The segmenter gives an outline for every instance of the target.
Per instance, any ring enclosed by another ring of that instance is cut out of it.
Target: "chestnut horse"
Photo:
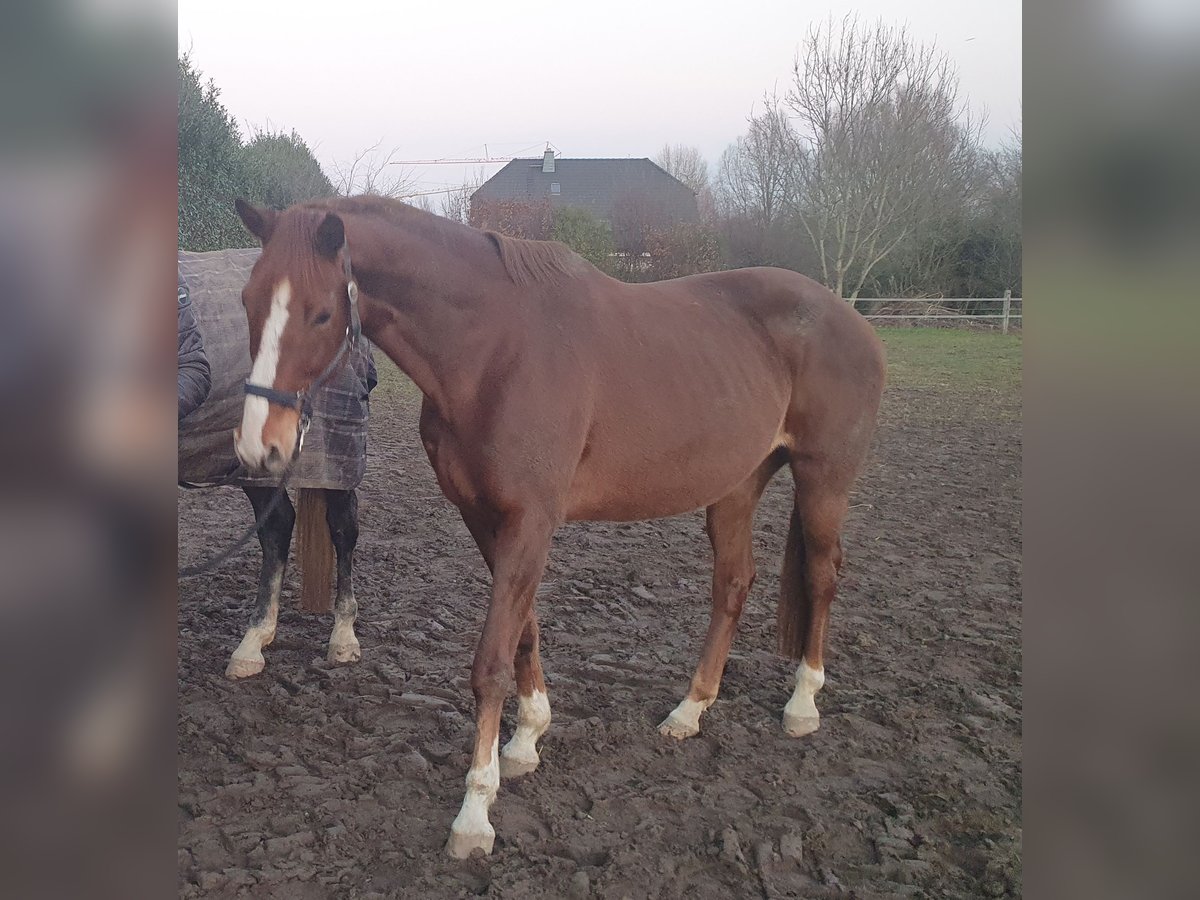
[[[530,773],[540,762],[535,744],[551,720],[539,655],[535,596],[556,527],[571,520],[633,521],[669,516],[704,507],[714,559],[711,621],[688,694],[660,726],[661,733],[681,739],[698,733],[700,714],[715,701],[737,620],[755,575],[751,533],[753,512],[770,478],[787,464],[796,485],[778,608],[779,650],[800,661],[782,724],[790,735],[808,735],[820,724],[814,696],[824,683],[822,648],[842,557],[840,535],[853,482],[868,451],[885,376],[883,347],[868,322],[830,291],[798,273],[769,267],[737,270],[635,285],[611,279],[559,243],[524,241],[474,229],[388,199],[361,197],[314,201],[279,212],[236,204],[242,220],[265,248],[243,291],[256,368],[278,392],[302,391],[342,349],[355,303],[363,332],[411,378],[423,394],[419,431],[442,491],[458,508],[493,576],[490,603],[471,671],[478,729],[462,807],[452,826],[447,851],[458,858],[493,847],[494,832],[487,815],[502,776]],[[275,471],[292,456],[298,412],[284,403],[250,415],[249,401],[238,450],[245,462]],[[501,708],[514,677],[519,699],[518,723],[512,739],[498,752]]]

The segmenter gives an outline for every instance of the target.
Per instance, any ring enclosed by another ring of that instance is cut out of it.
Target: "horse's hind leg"
[[[827,471],[811,461],[805,465],[793,464],[796,481],[796,498],[787,544],[788,558],[781,583],[782,601],[792,607],[781,619],[790,618],[788,630],[792,636],[786,640],[781,639],[782,649],[801,659],[796,672],[794,691],[783,712],[783,725],[788,734],[799,737],[816,731],[819,726],[819,715],[815,703],[815,695],[824,684],[823,650],[830,607],[835,597],[838,576],[842,563],[841,530],[848,507],[850,477],[843,473]]]
[[[685,739],[699,732],[699,717],[716,699],[733,636],[747,596],[755,577],[755,566],[752,553],[752,522],[755,509],[767,484],[785,460],[774,453],[737,489],[707,509],[707,530],[714,554],[714,570],[712,584],[712,615],[699,662],[686,697],[658,727],[663,735]]]
[[[808,734],[820,727],[815,695],[825,683],[823,652],[829,611],[835,597],[843,557],[841,535],[854,482],[867,457],[875,426],[886,370],[882,344],[861,321],[861,339],[846,343],[841,350],[822,354],[813,349],[803,386],[797,382],[786,424],[791,438],[791,467],[795,484],[795,500],[787,539],[778,610],[779,652],[799,660],[793,693],[783,712],[783,728],[794,737]]]
[[[361,649],[353,628],[357,612],[357,605],[353,589],[353,557],[358,535],[358,505],[355,491],[327,490],[326,495],[326,518],[337,559],[337,580],[334,610],[334,625],[328,649],[328,661],[332,664],[356,663],[361,657]]]
[[[531,612],[518,644],[515,660],[515,675],[518,697],[518,724],[513,736],[500,752],[500,771],[502,778],[514,777],[534,772],[540,761],[535,743],[547,729],[551,720],[551,713],[540,661],[538,624],[535,612]]]
[[[265,521],[259,535],[263,558],[253,622],[229,660],[225,675],[231,679],[239,679],[259,674],[266,664],[261,650],[274,640],[282,584],[295,520],[295,511],[286,493]],[[272,501],[275,494],[275,488],[244,487],[257,519]]]

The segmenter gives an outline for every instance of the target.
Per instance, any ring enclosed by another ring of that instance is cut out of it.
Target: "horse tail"
[[[335,562],[335,553],[326,517],[326,505],[325,492],[319,489],[300,489],[298,501],[298,557],[302,574],[302,607],[305,611],[317,613],[329,612],[333,609],[332,578]]]
[[[806,555],[803,532],[803,526],[798,505],[794,503],[787,536],[781,580],[777,616],[778,651],[781,655],[797,660],[803,658],[811,613],[811,599],[808,595],[806,573]]]

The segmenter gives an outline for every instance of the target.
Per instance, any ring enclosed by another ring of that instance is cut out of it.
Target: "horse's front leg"
[[[295,518],[295,510],[286,493],[264,522],[259,534],[263,557],[254,616],[251,625],[229,660],[225,675],[232,680],[253,676],[261,672],[266,663],[261,649],[274,641],[280,596]],[[256,520],[272,501],[275,494],[275,488],[245,487],[244,490],[250,500]]]
[[[334,625],[330,639],[327,658],[330,664],[356,663],[361,657],[360,645],[354,631],[357,607],[353,589],[353,557],[358,535],[358,503],[355,491],[327,490],[326,495],[326,517],[337,560],[337,581],[334,611]]]
[[[476,703],[476,737],[471,766],[466,779],[466,794],[460,811],[452,825],[446,852],[457,858],[466,858],[476,848],[490,854],[496,835],[487,815],[500,783],[498,740],[502,707],[513,678],[518,645],[531,620],[536,589],[543,574],[556,521],[553,515],[527,509],[497,519],[492,551],[493,587],[489,609],[474,660],[471,680]]]
[[[514,664],[518,698],[518,723],[514,734],[500,752],[499,761],[502,778],[518,777],[533,772],[540,762],[535,743],[549,727],[551,719],[550,708],[540,660],[539,645],[539,632],[536,613],[531,610],[518,642]],[[485,510],[464,507],[462,511],[463,518],[476,542],[490,573],[495,571],[496,518]]]

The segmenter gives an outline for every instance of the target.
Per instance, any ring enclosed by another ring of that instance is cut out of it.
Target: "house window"
[[[561,190],[560,183],[556,182],[552,182],[550,186],[550,190],[551,194],[556,195],[561,194]]]

